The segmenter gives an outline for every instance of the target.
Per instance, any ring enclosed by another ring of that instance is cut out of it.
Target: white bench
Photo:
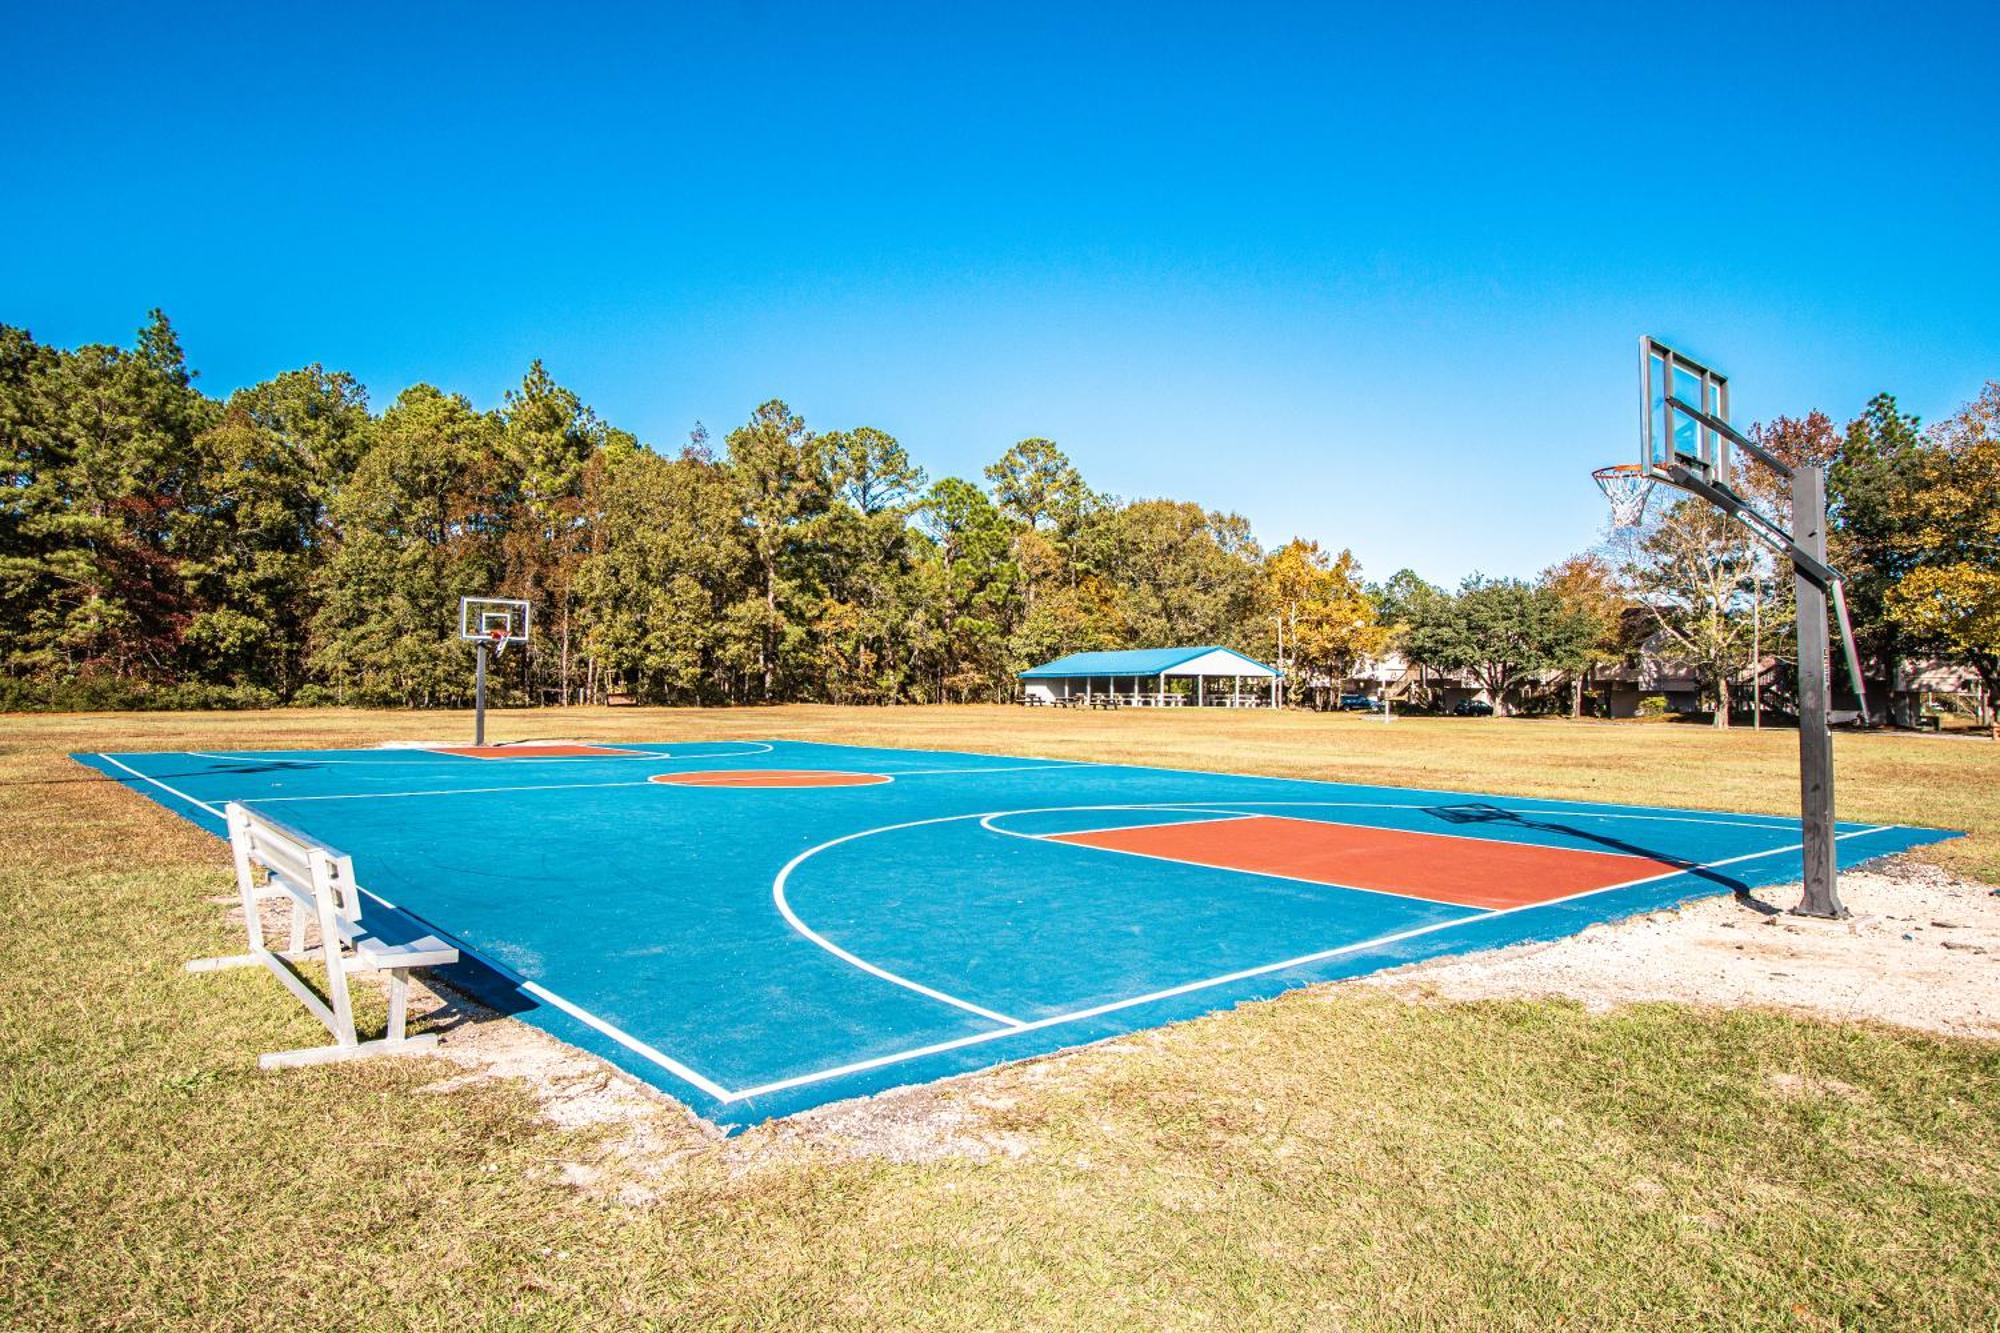
[[[248,953],[189,962],[190,973],[262,964],[332,1032],[334,1045],[264,1054],[258,1062],[264,1068],[299,1066],[425,1049],[436,1044],[435,1034],[407,1035],[408,974],[413,968],[445,966],[459,961],[459,950],[428,935],[400,945],[375,937],[362,923],[362,894],[348,856],[240,804],[230,803],[225,810],[246,930]],[[354,972],[386,972],[389,977],[389,1022],[384,1038],[363,1042],[357,1038],[347,979]],[[288,948],[274,951],[267,942],[258,904],[282,896],[291,902]],[[318,957],[325,966],[327,996],[323,999],[301,975],[296,963]],[[314,948],[306,948],[308,924],[317,924],[319,940]]]

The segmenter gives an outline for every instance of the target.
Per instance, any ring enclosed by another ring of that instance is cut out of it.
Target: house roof
[[[1280,674],[1269,666],[1227,648],[1212,645],[1113,651],[1085,652],[1070,654],[1019,673],[1019,679],[1070,678],[1125,676],[1156,676],[1174,673],[1174,669],[1214,655],[1219,661],[1203,663],[1204,674],[1272,677]]]

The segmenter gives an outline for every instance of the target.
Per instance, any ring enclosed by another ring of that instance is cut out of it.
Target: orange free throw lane
[[[1644,857],[1276,817],[1252,817],[1049,835],[1049,840],[1221,868],[1267,874],[1486,908],[1523,906],[1684,868]]]

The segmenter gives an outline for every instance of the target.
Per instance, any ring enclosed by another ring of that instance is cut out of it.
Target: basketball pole
[[[1798,915],[1834,919],[1848,916],[1837,887],[1833,749],[1830,722],[1830,653],[1827,586],[1811,576],[1807,563],[1794,560],[1798,662],[1803,879],[1803,899],[1793,911]],[[1792,535],[1794,548],[1824,568],[1827,554],[1825,476],[1823,467],[1809,464],[1796,467],[1792,477]]]
[[[1680,413],[1735,445],[1791,482],[1792,514],[1788,533],[1730,489],[1676,461],[1666,465],[1665,481],[1709,501],[1743,524],[1762,541],[1789,557],[1794,571],[1798,663],[1803,895],[1793,915],[1839,920],[1849,915],[1838,894],[1831,704],[1829,595],[1840,620],[1846,664],[1865,726],[1869,721],[1865,683],[1838,573],[1827,564],[1826,468],[1816,463],[1786,464],[1724,421],[1668,393],[1665,398],[1669,415]]]
[[[483,641],[476,643],[475,702],[475,746],[485,745],[485,718],[487,689],[488,645]]]

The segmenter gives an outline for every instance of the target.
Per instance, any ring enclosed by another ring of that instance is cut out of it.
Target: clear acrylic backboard
[[[1671,467],[1677,465],[1695,473],[1702,480],[1728,485],[1731,461],[1729,441],[1673,406],[1672,398],[1693,406],[1726,423],[1729,419],[1728,377],[1656,338],[1647,335],[1640,340],[1640,369],[1642,416],[1640,467],[1655,480],[1672,481]]]

